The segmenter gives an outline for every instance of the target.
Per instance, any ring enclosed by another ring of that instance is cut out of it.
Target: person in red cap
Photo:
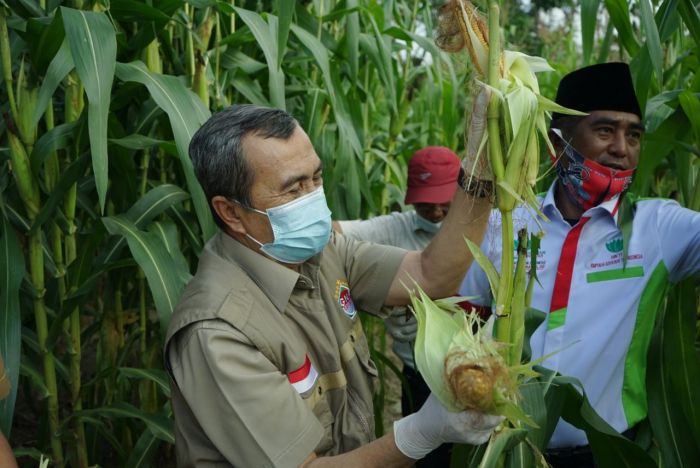
[[[365,220],[344,221],[334,222],[333,226],[335,230],[355,239],[399,247],[409,250],[423,250],[439,230],[442,222],[450,208],[450,203],[458,186],[457,182],[460,171],[460,160],[456,154],[448,148],[440,146],[429,146],[416,151],[409,161],[405,205],[413,205],[413,210],[398,212]],[[417,328],[416,320],[405,307],[394,307],[385,321],[386,328],[394,339],[392,349],[404,364],[402,372],[406,383],[402,388],[402,415],[408,415],[419,409],[429,395],[430,391],[420,374],[416,371],[413,356],[413,345]],[[449,466],[451,444],[444,444],[417,463],[416,466]]]

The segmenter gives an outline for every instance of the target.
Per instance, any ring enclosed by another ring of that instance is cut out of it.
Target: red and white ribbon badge
[[[293,371],[288,374],[288,380],[299,394],[302,394],[312,389],[318,377],[318,373],[312,364],[307,354],[304,363],[299,369]]]

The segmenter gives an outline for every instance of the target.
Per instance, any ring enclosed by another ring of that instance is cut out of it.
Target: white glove
[[[393,309],[389,316],[385,320],[385,325],[387,332],[391,335],[394,340],[402,343],[414,341],[416,337],[417,329],[417,321],[414,316],[403,307],[398,307]]]
[[[405,455],[413,459],[420,459],[444,443],[465,443],[473,445],[483,444],[487,441],[495,428],[503,421],[505,417],[484,414],[468,410],[456,413],[447,411],[432,393],[419,411],[394,422],[394,437],[397,448]]]

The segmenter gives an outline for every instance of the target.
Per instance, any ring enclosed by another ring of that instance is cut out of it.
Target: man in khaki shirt
[[[166,361],[172,382],[172,399],[176,425],[176,451],[180,466],[407,466],[444,442],[484,443],[501,418],[472,412],[449,413],[431,396],[421,410],[396,422],[393,433],[374,440],[372,397],[376,375],[358,315],[358,310],[379,314],[383,305],[403,305],[409,301],[405,286],[417,282],[432,298],[453,295],[471,261],[463,237],[481,241],[491,205],[487,198],[475,198],[458,189],[441,230],[424,252],[416,252],[359,242],[331,233],[331,222],[322,187],[322,165],[307,135],[293,118],[281,110],[246,105],[229,108],[215,115],[196,133],[190,145],[190,156],[221,232],[209,241],[201,255],[198,270],[184,293],[172,319],[166,339]]]

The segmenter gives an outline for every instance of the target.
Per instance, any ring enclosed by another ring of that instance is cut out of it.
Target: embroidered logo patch
[[[336,289],[335,293],[336,299],[341,308],[346,315],[351,319],[355,317],[357,311],[356,310],[354,303],[350,294],[350,290],[347,282],[343,280],[336,280]]]
[[[609,252],[613,253],[620,252],[623,250],[623,239],[621,238],[616,238],[606,243],[606,248]]]

